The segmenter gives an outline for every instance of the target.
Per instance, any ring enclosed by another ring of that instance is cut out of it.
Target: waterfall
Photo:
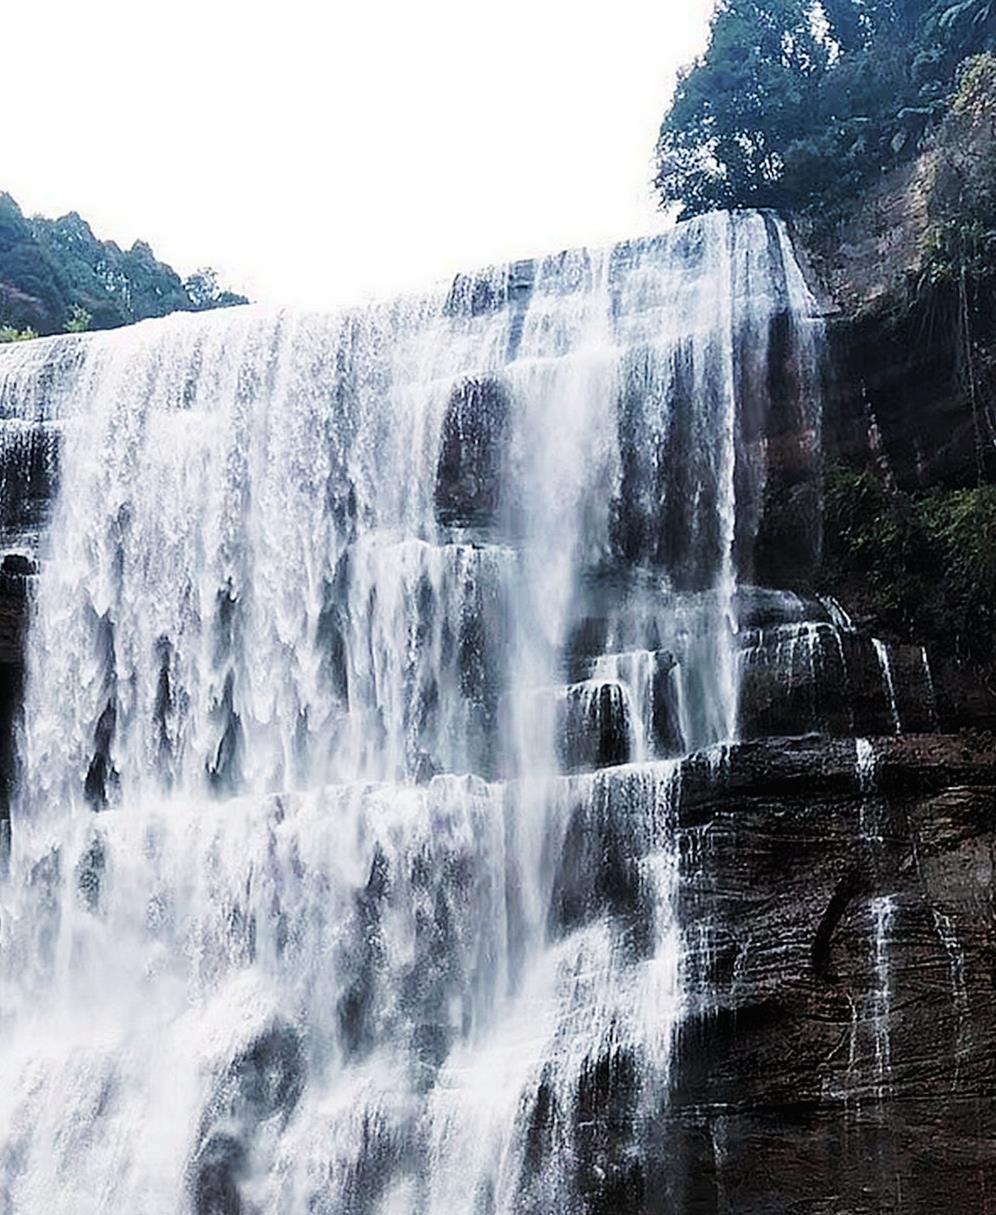
[[[896,690],[889,650],[885,643],[878,639],[873,639],[873,644],[882,673],[883,683],[886,690],[894,732],[898,734],[901,730],[901,721],[897,701]]]
[[[872,1000],[872,1027],[876,1076],[875,1099],[881,1102],[888,1094],[888,1089],[891,1079],[891,1021],[892,985],[890,973],[890,941],[895,932],[896,904],[893,896],[882,896],[872,900],[870,909],[874,927],[874,969],[876,985]]]
[[[679,821],[683,754],[731,743],[743,729],[743,651],[751,610],[746,591],[761,565],[774,483],[811,479],[819,463],[819,322],[782,223],[766,213],[703,216],[661,236],[468,274],[438,291],[329,316],[245,308],[27,344],[0,352],[0,458],[23,470],[22,444],[40,442],[34,477],[50,487],[28,520],[0,481],[0,507],[8,539],[38,555],[10,852],[0,894],[0,1212],[329,1212],[381,1215],[628,1210],[645,1184],[642,1160],[659,1135],[684,993]],[[813,679],[818,627],[801,629]],[[769,459],[771,435],[783,435],[781,463]]]

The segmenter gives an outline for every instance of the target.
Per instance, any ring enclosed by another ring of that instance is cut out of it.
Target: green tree
[[[73,304],[70,308],[70,315],[65,327],[66,332],[73,333],[78,333],[87,331],[91,328],[92,320],[92,314],[78,304]]]
[[[814,21],[812,6],[805,0],[725,0],[713,20],[709,46],[703,59],[683,74],[659,135],[657,184],[665,203],[680,203],[691,213],[719,207],[782,205],[785,150],[798,131],[800,113],[815,106],[815,86],[828,69],[832,48],[827,32]]]
[[[773,0],[719,0],[705,56],[683,73],[658,138],[656,183],[663,206],[678,205],[685,215],[719,207],[764,206],[795,208],[850,198],[884,167],[916,153],[925,135],[945,115],[959,65],[966,56],[996,47],[996,0]]]
[[[201,311],[244,304],[248,303],[247,298],[224,289],[220,286],[218,272],[212,267],[202,267],[189,276],[183,284],[191,308],[195,311]]]

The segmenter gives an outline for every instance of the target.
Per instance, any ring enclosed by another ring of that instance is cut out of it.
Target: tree
[[[195,304],[180,276],[167,264],[158,261],[149,245],[139,240],[128,250],[97,238],[85,220],[74,211],[55,220],[37,216],[26,218],[12,197],[0,192],[0,319],[18,333],[29,329],[46,334],[90,328],[107,329],[174,312],[246,302],[244,298],[220,289],[214,271]]]
[[[65,327],[66,332],[71,333],[78,333],[87,331],[91,328],[92,314],[78,304],[73,304],[70,309],[70,315]]]
[[[246,304],[249,300],[241,295],[220,288],[218,272],[213,267],[202,267],[189,276],[184,283],[184,288],[191,307],[195,311],[199,311]]]
[[[656,184],[664,206],[679,205],[684,215],[719,207],[766,206],[801,209],[818,199],[823,204],[850,197],[883,168],[917,152],[925,135],[945,115],[960,61],[967,55],[996,47],[996,0],[777,0],[766,5],[755,0],[720,0],[705,55],[682,75],[659,136]]]
[[[660,130],[657,182],[664,203],[681,202],[686,213],[731,206],[780,206],[784,200],[781,188],[786,148],[799,129],[799,113],[814,106],[815,87],[828,68],[833,48],[825,28],[820,27],[807,0],[725,0],[714,18],[706,56],[681,76],[672,106]]]

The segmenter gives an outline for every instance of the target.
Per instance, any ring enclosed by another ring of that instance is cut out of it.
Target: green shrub
[[[911,639],[932,640],[963,657],[991,666],[996,628],[996,486],[912,494],[894,490],[872,472],[833,464],[825,476],[825,550],[820,582],[831,593],[842,594],[889,631]]]
[[[970,649],[975,642],[991,647],[996,616],[996,486],[987,485],[978,488],[932,493],[917,503],[916,512],[917,520],[943,579],[941,591],[945,604],[948,624]]]
[[[76,303],[70,307],[70,315],[65,327],[66,332],[71,333],[87,332],[91,327],[93,319],[91,313]]]
[[[962,65],[950,110],[932,140],[935,167],[931,204],[931,220],[921,241],[921,286],[970,281],[981,283],[996,275],[996,55],[989,53],[972,57]]]
[[[36,338],[38,334],[30,328],[21,330],[9,325],[0,325],[0,344],[29,340]]]

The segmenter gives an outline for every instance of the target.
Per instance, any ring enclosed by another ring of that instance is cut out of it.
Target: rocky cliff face
[[[814,733],[800,738],[799,671],[764,663],[759,681],[745,685],[742,724],[763,737],[685,766],[680,805],[683,837],[682,916],[694,945],[689,1015],[681,1032],[676,1084],[664,1119],[680,1168],[655,1179],[661,1209],[746,1215],[783,1211],[877,1215],[886,1212],[996,1211],[994,966],[996,951],[993,886],[996,843],[996,695],[986,670],[955,657],[942,630],[917,633],[911,622],[885,682],[905,705],[891,723],[861,710],[861,677],[836,678],[818,659],[804,679],[844,721],[808,719]],[[940,171],[934,151],[882,184],[846,223],[814,240],[807,270],[827,312],[829,353],[823,436],[826,463],[870,471],[892,493],[923,496],[996,481],[996,450],[988,439],[995,388],[991,305],[982,294],[968,345],[957,302],[942,285],[920,305],[911,299]],[[843,643],[854,647],[863,632],[892,629],[869,613],[867,589],[856,582],[833,588],[861,623]],[[787,585],[807,586],[807,571],[797,563],[778,571]],[[794,503],[778,503],[773,517],[795,522]],[[929,660],[927,681],[915,674]]]
[[[779,1210],[860,1214],[994,1209],[993,1086],[993,883],[996,758],[989,744],[936,735],[851,741],[772,740],[735,747],[720,762],[718,780],[702,760],[687,773],[682,800],[682,822],[689,865],[681,886],[687,922],[697,944],[693,959],[692,1010],[682,1034],[677,1085],[667,1117],[679,1148],[689,1210],[757,1215]]]

